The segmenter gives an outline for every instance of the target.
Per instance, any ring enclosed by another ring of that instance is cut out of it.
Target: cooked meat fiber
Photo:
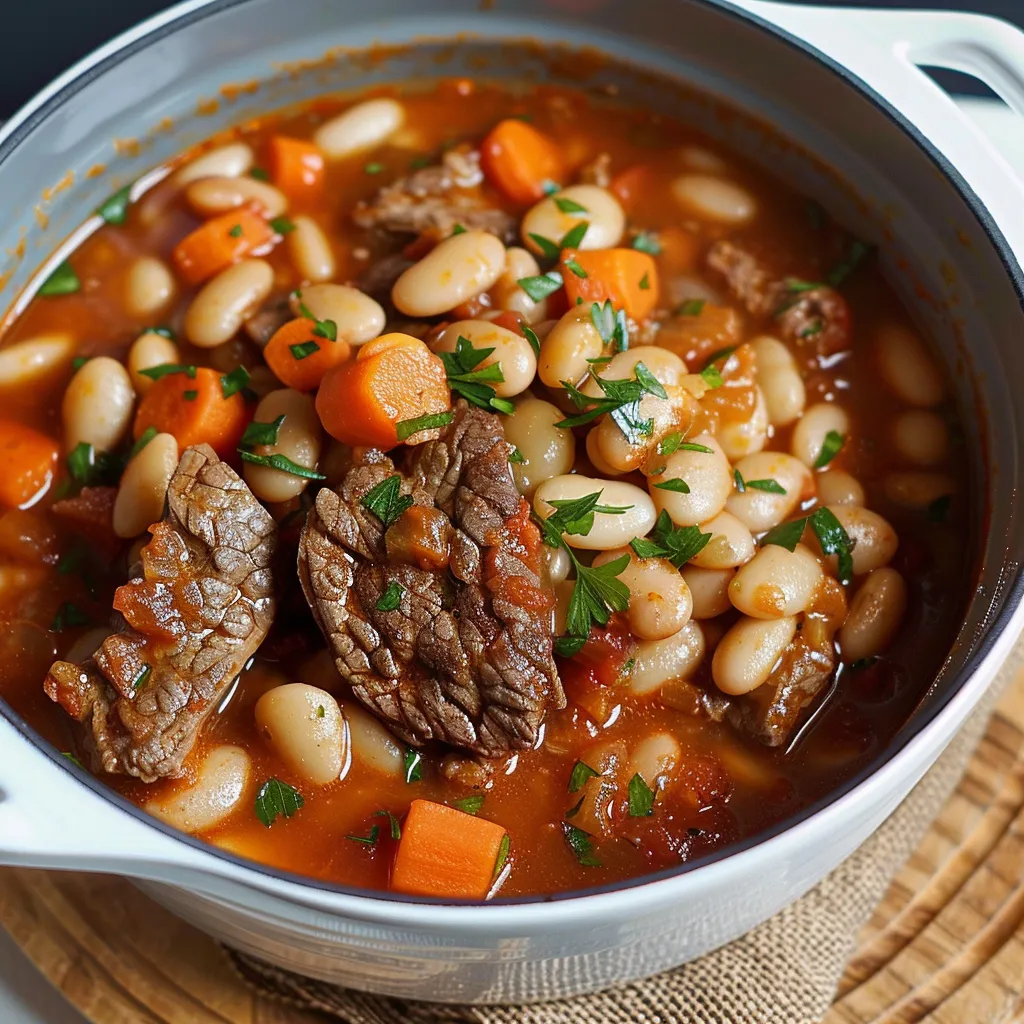
[[[371,450],[347,474],[337,491],[321,490],[300,539],[299,570],[307,598],[335,656],[340,674],[350,683],[356,696],[411,745],[438,740],[487,756],[534,745],[547,710],[564,707],[565,700],[553,659],[552,592],[542,584],[540,538],[527,504],[515,489],[508,464],[509,448],[497,417],[461,402],[445,434],[412,450],[402,474],[384,454]],[[413,505],[385,532],[379,519],[361,503],[373,487],[397,474]],[[402,588],[399,603],[392,611],[377,606],[393,583]]]
[[[142,576],[117,589],[114,604],[121,626],[84,665],[55,662],[44,684],[46,693],[76,719],[91,726],[87,744],[95,770],[133,775],[146,782],[178,773],[205,720],[266,636],[274,615],[273,583],[270,565],[276,542],[276,524],[238,475],[205,444],[185,450],[168,488],[169,515],[151,529],[152,539],[142,552]]]
[[[440,237],[448,237],[457,226],[491,232],[508,244],[517,238],[517,220],[486,200],[479,187],[483,179],[477,152],[458,147],[445,154],[440,164],[418,170],[381,189],[374,198],[358,205],[352,217],[358,226],[365,228],[381,228],[389,232],[418,235],[433,231]]]

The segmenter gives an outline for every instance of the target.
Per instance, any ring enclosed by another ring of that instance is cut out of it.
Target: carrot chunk
[[[504,828],[490,821],[470,815],[443,804],[419,799],[413,800],[404,824],[391,879],[391,890],[409,894],[449,898],[485,898],[493,883],[498,859],[506,833]]]
[[[325,429],[330,435],[346,444],[391,448],[399,443],[397,424],[427,415],[450,410],[450,394],[444,364],[421,340],[394,332],[371,341],[359,348],[356,359],[329,370],[324,377],[316,397],[316,408]]]
[[[554,141],[528,124],[518,119],[507,119],[496,125],[485,139],[481,147],[481,166],[488,179],[502,192],[516,203],[527,204],[543,199],[548,183],[560,184],[564,179],[566,169],[561,151]]]
[[[626,248],[611,249],[578,251],[566,250],[562,253],[563,276],[570,307],[576,304],[579,298],[585,303],[611,301],[614,307],[624,309],[627,315],[638,321],[647,317],[657,304],[659,289],[657,265],[648,253]]]
[[[275,185],[295,202],[307,202],[316,198],[322,191],[325,175],[325,165],[324,156],[317,146],[310,142],[276,134],[270,140],[268,150],[269,173]]]
[[[59,454],[59,446],[54,440],[31,428],[14,421],[0,420],[0,463],[4,469],[0,473],[0,503],[7,506],[18,507],[30,505],[43,494],[53,481]]]
[[[212,218],[180,241],[173,251],[173,260],[180,275],[190,284],[200,284],[273,240],[273,232],[264,219],[251,210],[242,208]]]
[[[277,377],[286,385],[301,391],[311,391],[318,388],[325,374],[331,369],[347,361],[351,352],[351,346],[342,339],[330,340],[323,332],[319,335],[314,333],[318,322],[304,316],[286,323],[276,331],[263,351],[265,361]]]
[[[211,368],[195,368],[195,377],[185,372],[171,373],[159,378],[147,392],[139,405],[133,427],[134,436],[137,440],[148,428],[153,427],[159,433],[171,433],[177,440],[180,448],[202,443],[209,444],[222,459],[234,454],[249,419],[246,402],[240,391],[225,398],[221,375]]]

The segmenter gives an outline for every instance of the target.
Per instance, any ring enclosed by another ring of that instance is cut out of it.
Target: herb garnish
[[[643,558],[659,557],[668,559],[679,569],[702,551],[714,534],[701,532],[699,526],[676,527],[665,509],[659,515],[649,538],[634,538],[629,544],[638,557]]]
[[[411,495],[401,495],[401,478],[397,475],[392,475],[377,484],[360,499],[360,504],[378,518],[385,530],[395,523],[408,508],[415,503]]]
[[[183,399],[187,401],[194,401],[198,396],[198,390],[185,390],[182,394]]]
[[[400,421],[396,425],[397,440],[404,441],[416,434],[426,430],[439,428],[450,424],[454,418],[454,411],[448,411],[431,414],[426,414],[416,418]]]
[[[289,345],[290,352],[295,360],[302,360],[310,356],[320,350],[320,345],[314,341],[306,341],[308,342],[293,344]]]
[[[680,478],[674,478],[654,484],[655,488],[673,492],[686,494],[690,493],[690,489],[687,483]]]
[[[260,167],[253,167],[248,172],[251,177],[257,180],[266,182],[270,182],[270,175],[268,171]]]
[[[695,317],[701,314],[706,304],[706,300],[698,298],[694,298],[683,301],[676,309],[673,313],[678,316],[686,316]]]
[[[555,653],[562,657],[569,658],[573,657],[580,652],[587,642],[587,637],[563,635],[565,636],[559,636],[554,639],[553,648]]]
[[[499,398],[491,384],[505,382],[500,361],[481,367],[481,363],[494,352],[494,347],[475,349],[470,340],[460,335],[457,340],[455,352],[439,352],[447,373],[448,383],[454,392],[473,404],[485,409],[511,414],[514,410],[514,404],[507,399]]]
[[[408,784],[422,780],[422,757],[419,752],[411,748],[407,748],[404,755],[404,780]]]
[[[585,280],[588,276],[587,271],[581,266],[575,258],[566,260],[564,265],[569,270],[577,277]]]
[[[268,829],[280,815],[290,819],[304,804],[304,799],[297,789],[287,783],[272,777],[260,788],[255,801],[256,816]]]
[[[387,809],[374,812],[373,817],[387,817],[390,831],[390,835],[392,839],[397,840],[401,839],[401,826],[396,816]]]
[[[812,467],[816,469],[824,468],[832,461],[842,448],[845,442],[845,436],[834,430],[829,430],[826,435],[820,452]]]
[[[294,294],[298,301],[300,315],[314,322],[312,333],[315,337],[324,338],[334,343],[337,339],[337,326],[334,320],[318,320],[305,303],[301,299],[301,292],[297,290]]]
[[[142,433],[132,446],[127,455],[126,460],[126,464],[137,455],[154,439],[157,434],[157,430],[155,426],[150,426]]]
[[[403,587],[396,581],[391,581],[381,596],[376,603],[375,608],[380,611],[391,611],[398,608],[405,591]]]
[[[139,373],[144,376],[156,381],[167,375],[177,374],[182,373],[191,379],[195,379],[197,370],[196,365],[174,364],[160,364],[160,365],[140,370]]]
[[[652,815],[655,793],[646,783],[640,774],[636,773],[630,780],[628,784],[628,812],[630,817],[646,817]]]
[[[364,167],[365,174],[374,175],[381,173],[385,169],[383,164],[379,162],[369,162]]]
[[[653,233],[641,231],[636,234],[631,243],[633,249],[653,255],[658,255],[661,251],[661,246],[657,236]]]
[[[115,225],[120,225],[125,222],[130,199],[131,185],[127,185],[113,194],[94,211],[108,224]]]
[[[510,851],[510,836],[506,833],[500,842],[492,879],[497,880],[501,874],[507,863]]]
[[[250,381],[250,376],[248,370],[244,367],[240,365],[234,370],[221,376],[220,379],[222,394],[225,399],[229,399],[237,393],[244,390],[248,385]]]
[[[79,768],[84,770],[84,766],[77,756],[71,752],[67,751],[63,751],[62,756]]]
[[[716,366],[712,364],[705,366],[699,374],[709,389],[716,389],[724,386],[724,380],[721,373]]]
[[[544,274],[518,279],[517,283],[533,301],[540,302],[562,287],[564,282],[561,274],[555,269]]]
[[[651,286],[649,278],[649,273],[645,271],[645,273],[639,282],[639,290],[649,290]]]
[[[367,836],[360,836],[352,834],[347,834],[345,838],[352,841],[371,847],[375,846],[378,840],[380,831],[379,826],[375,825],[371,827]]]
[[[236,238],[240,238],[243,233],[243,229],[241,224],[236,224],[231,228],[229,229],[228,234],[231,237]]]
[[[274,421],[270,422],[251,421],[247,426],[240,442],[242,447],[251,448],[260,445],[272,446],[277,443],[280,428],[286,418],[282,413]]]
[[[753,489],[765,492],[784,495],[788,492],[774,479],[770,478],[751,480],[744,480],[738,468],[733,473],[737,491],[742,494],[748,489]]]
[[[805,527],[809,526],[814,532],[825,555],[837,554],[838,578],[844,584],[850,583],[853,576],[852,549],[853,545],[845,529],[832,511],[826,507],[821,507],[809,515],[780,525],[771,530],[761,541],[762,545],[778,545],[792,552],[803,535]]]
[[[597,777],[601,774],[581,760],[577,760],[572,769],[568,789],[569,793],[575,793],[582,789],[590,778]]]
[[[467,797],[451,801],[450,806],[465,813],[472,815],[476,815],[481,808],[485,800],[485,794],[474,794]]]
[[[286,216],[280,216],[270,220],[269,225],[274,232],[283,236],[295,231],[297,226],[291,219]]]
[[[681,432],[674,432],[664,436],[658,443],[656,452],[660,455],[669,455],[678,450],[683,441],[683,436]]]
[[[641,361],[634,366],[634,379],[605,379],[592,372],[592,378],[604,394],[602,398],[584,394],[568,381],[562,381],[563,386],[576,407],[585,411],[555,423],[556,427],[568,429],[588,423],[606,413],[610,414],[631,444],[638,444],[653,433],[653,419],[640,419],[640,402],[645,393],[661,398],[667,397],[664,387]]]
[[[259,455],[239,448],[239,453],[243,461],[279,470],[308,480],[325,480],[326,476],[312,469],[302,466],[280,453],[275,453],[268,455]]]
[[[529,325],[523,324],[521,330],[533,349],[535,357],[540,358],[540,340],[537,334]]]
[[[92,444],[80,441],[68,455],[66,461],[69,472],[74,482],[83,486],[92,486],[116,483],[123,469],[123,461],[111,453],[95,450]]]
[[[601,862],[593,852],[592,839],[587,833],[573,825],[563,822],[563,830],[567,841],[578,862],[582,866],[601,866]]]
[[[567,197],[556,196],[552,200],[560,211],[567,214],[578,213],[585,214],[589,212],[586,207]]]
[[[81,283],[74,269],[67,260],[58,265],[37,291],[39,295],[49,297],[66,295],[78,292],[81,287]]]
[[[591,320],[605,344],[612,343],[617,352],[628,350],[629,344],[628,324],[624,310],[615,310],[610,300],[606,300],[602,305],[596,302],[591,304]]]
[[[518,446],[514,446],[508,457],[511,464],[524,464],[525,459]]]
[[[460,223],[456,223],[453,227],[450,238],[467,232],[465,226]]]
[[[133,692],[137,692],[147,684],[153,672],[152,666],[148,664],[144,664],[132,682],[132,688]]]

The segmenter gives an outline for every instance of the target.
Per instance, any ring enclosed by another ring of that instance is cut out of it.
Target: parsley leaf
[[[117,482],[123,469],[123,461],[111,453],[95,450],[92,444],[81,441],[68,455],[66,461],[69,473],[76,484],[83,486],[112,485]]]
[[[656,234],[642,231],[636,234],[631,243],[633,249],[653,255],[658,255],[661,251],[661,246]]]
[[[373,813],[372,817],[387,817],[390,831],[390,835],[392,839],[397,840],[401,839],[401,826],[396,816],[388,810],[381,810]]]
[[[279,430],[285,419],[283,413],[270,423],[252,420],[247,426],[240,443],[240,447],[251,448],[260,445],[275,445],[278,440]]]
[[[593,527],[595,513],[618,515],[630,510],[633,506],[612,506],[600,504],[599,500],[603,490],[573,499],[555,499],[548,502],[555,510],[551,515],[541,521],[542,536],[549,547],[562,546],[562,534],[582,536],[588,535]]]
[[[846,440],[845,436],[834,430],[829,430],[826,435],[820,452],[812,467],[816,469],[824,468],[832,461],[842,448]]]
[[[803,535],[804,529],[809,525],[814,532],[825,555],[837,554],[838,579],[845,584],[851,582],[853,575],[852,552],[852,542],[841,523],[831,510],[822,506],[809,515],[775,527],[761,541],[762,545],[778,545],[792,552]]]
[[[728,346],[714,352],[705,360],[704,369],[705,369],[722,360],[726,360],[736,351],[739,346]]]
[[[573,273],[577,277],[585,280],[588,276],[587,271],[583,268],[575,258],[565,261],[565,267]]]
[[[197,370],[196,365],[174,364],[160,364],[160,365],[140,370],[139,373],[155,381],[167,375],[183,373],[191,379],[195,379]]]
[[[285,216],[280,216],[270,220],[269,225],[274,232],[283,236],[288,234],[296,230],[296,224],[289,218]]]
[[[601,867],[601,862],[593,852],[592,838],[584,831],[563,821],[563,830],[567,841],[579,864],[588,867]]]
[[[639,444],[642,437],[649,437],[653,432],[653,420],[640,420],[639,404],[644,394],[648,393],[660,398],[668,397],[664,387],[641,361],[634,366],[634,379],[605,379],[592,372],[592,378],[604,394],[602,398],[584,394],[568,381],[561,381],[568,396],[579,409],[586,410],[579,414],[560,421],[554,426],[566,429],[586,424],[606,413],[610,413],[631,444]]]
[[[709,389],[716,389],[724,386],[724,380],[721,373],[715,365],[708,365],[703,368],[700,375]]]
[[[593,777],[600,777],[601,774],[581,760],[577,760],[572,769],[568,788],[568,792],[572,794],[577,792],[584,787],[587,781]]]
[[[743,494],[746,490],[746,484],[739,469],[737,467],[733,472],[733,476],[737,492]]]
[[[827,274],[826,280],[831,287],[838,288],[853,274],[872,251],[873,247],[855,238],[851,243],[843,260]]]
[[[758,490],[769,493],[785,495],[787,492],[775,479],[769,478],[763,479],[749,480],[745,481],[745,488]]]
[[[292,786],[276,778],[270,778],[260,789],[256,797],[255,804],[256,816],[268,829],[280,815],[290,819],[305,803],[301,794]]]
[[[581,213],[585,214],[589,212],[585,207],[568,197],[556,196],[553,201],[559,210],[563,213],[569,214],[574,213]]]
[[[397,475],[392,475],[377,484],[360,499],[360,503],[380,521],[385,530],[395,523],[414,502],[413,496],[401,494],[401,478]]]
[[[560,249],[578,249],[591,225],[586,221],[582,221],[573,226],[562,238],[559,243]]]
[[[653,485],[658,489],[687,494],[691,492],[687,483],[680,478],[672,478]]]
[[[628,812],[630,817],[646,817],[652,815],[655,793],[646,783],[640,774],[636,773],[630,780],[628,784]]]
[[[500,843],[493,874],[493,877],[496,881],[504,869],[508,861],[510,850],[510,836],[506,833],[503,837]]]
[[[539,302],[548,297],[563,286],[564,281],[562,275],[557,271],[553,270],[544,274],[518,279],[517,283],[533,301]]]
[[[239,453],[243,461],[279,470],[301,478],[312,480],[325,480],[326,476],[312,469],[300,465],[283,454],[275,453],[268,455],[260,455],[244,450],[239,449]]]
[[[523,324],[521,330],[533,349],[535,357],[540,358],[540,340],[537,334],[529,325]]]
[[[404,780],[408,784],[422,780],[422,755],[417,751],[411,748],[407,748],[404,755]]]
[[[529,233],[528,237],[537,247],[541,251],[541,255],[545,258],[551,260],[557,259],[561,250],[557,243],[545,236],[534,233]]]
[[[768,531],[761,542],[762,546],[769,545],[775,545],[780,546],[792,552],[802,538],[807,522],[807,517],[802,517],[796,520],[780,524]]]
[[[562,657],[569,658],[573,657],[580,652],[586,643],[588,637],[563,635],[555,638],[553,646],[555,653]]]
[[[681,568],[703,549],[712,539],[712,533],[702,533],[699,526],[676,527],[665,509],[659,515],[649,538],[636,538],[629,543],[633,550],[640,558],[661,557],[669,559],[677,568]]]
[[[142,451],[157,434],[157,430],[155,426],[150,426],[143,432],[131,447],[126,458],[126,463],[132,459]]]
[[[512,464],[522,464],[526,461],[520,450],[517,446],[513,446],[513,448],[509,455],[509,462]]]
[[[294,294],[296,298],[300,300],[298,304],[300,315],[314,322],[312,330],[313,335],[333,342],[337,341],[337,326],[334,320],[318,320],[309,308],[301,299],[301,292],[297,290]]]
[[[238,238],[242,237],[243,231],[241,224],[236,224],[228,230],[228,235],[233,238]]]
[[[450,806],[465,813],[472,815],[476,815],[481,808],[485,800],[485,794],[474,794],[469,796],[452,801]]]
[[[245,389],[248,385],[250,381],[250,376],[246,368],[240,365],[234,370],[221,376],[220,380],[223,397],[228,400],[235,394]]]
[[[396,581],[391,581],[388,585],[384,592],[375,604],[375,608],[380,611],[391,611],[397,609],[400,605],[402,597],[404,593],[404,588]]]
[[[571,635],[588,636],[593,622],[603,626],[607,624],[611,611],[625,611],[629,605],[629,588],[617,577],[628,565],[631,558],[626,554],[598,567],[588,567],[576,562],[577,576],[567,611],[566,626]]]
[[[658,442],[657,451],[659,455],[669,455],[678,450],[680,445],[683,441],[683,435],[679,432],[674,432],[665,436]]]
[[[706,304],[706,300],[698,298],[694,298],[683,301],[675,310],[674,315],[681,316],[695,317],[701,314]]]
[[[127,217],[127,212],[130,202],[131,185],[127,185],[113,194],[94,211],[108,224],[115,225],[120,225],[124,223]]]
[[[397,438],[401,442],[420,432],[445,426],[451,423],[454,418],[454,411],[449,411],[432,414],[426,414],[416,418],[400,421],[396,425]]]
[[[360,836],[352,834],[347,834],[345,838],[352,841],[371,847],[375,846],[378,840],[380,832],[379,826],[373,825],[367,836]]]
[[[511,402],[497,396],[491,383],[503,383],[505,379],[499,361],[480,368],[480,363],[494,352],[494,347],[475,349],[470,340],[460,335],[457,340],[455,352],[442,352],[438,353],[445,367],[450,388],[471,403],[485,409],[492,409],[508,414],[515,410]]]
[[[639,290],[649,290],[651,286],[649,278],[649,273],[645,272],[645,273],[639,282]]]
[[[37,295],[49,297],[66,295],[78,292],[81,287],[81,283],[74,269],[67,260],[58,265],[40,287]]]

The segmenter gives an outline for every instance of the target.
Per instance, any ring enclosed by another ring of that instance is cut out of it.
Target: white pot
[[[511,73],[489,40],[523,37],[591,45],[691,84],[773,126],[792,146],[738,118],[721,118],[704,98],[674,94],[642,75],[622,81],[624,94],[665,107],[745,151],[881,243],[892,278],[954,367],[971,435],[973,486],[981,500],[973,542],[980,566],[975,595],[943,671],[911,722],[868,769],[786,825],[721,855],[643,881],[563,898],[453,906],[316,884],[236,858],[160,826],[58,755],[0,701],[0,863],[120,873],[136,879],[159,901],[220,939],[287,968],[356,988],[420,999],[492,1002],[547,999],[583,992],[669,968],[730,941],[801,895],[865,840],[932,764],[990,683],[1020,630],[1022,524],[1014,515],[1024,411],[1010,384],[1024,378],[1022,275],[1015,254],[1024,253],[1024,195],[1016,177],[983,137],[915,66],[920,62],[974,71],[1024,110],[1024,36],[1004,23],[968,15],[855,12],[740,0],[524,0],[483,10],[477,0],[378,0],[372,5],[341,0],[194,0],[151,20],[100,50],[54,83],[0,133],[0,191],[10,218],[0,229],[0,252],[13,250],[24,227],[33,259],[0,268],[12,274],[0,296],[9,302],[43,254],[52,251],[111,190],[111,179],[85,177],[88,167],[107,162],[120,183],[252,110],[301,99],[329,89],[438,70],[428,47],[367,68],[345,59],[278,80],[206,117],[195,116],[196,103],[224,82],[272,79],[280,62],[313,59],[329,47],[471,34],[440,73],[453,74],[487,53],[495,73]],[[50,226],[42,231],[28,213],[69,168],[78,184],[43,202]],[[142,156],[111,158],[114,137],[144,139]],[[149,132],[164,116],[175,119],[174,131]]]

